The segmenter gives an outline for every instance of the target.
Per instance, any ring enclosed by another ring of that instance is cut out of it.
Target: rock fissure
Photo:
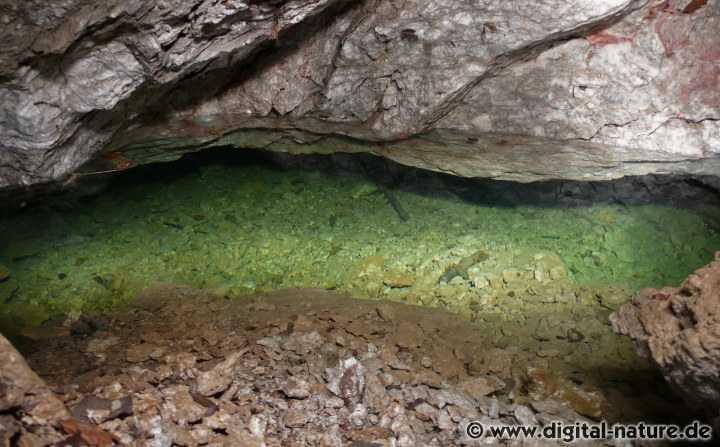
[[[594,134],[590,136],[585,138],[581,137],[578,139],[585,141],[591,141],[597,137],[604,129],[609,127],[616,128],[622,128],[630,125],[640,120],[639,119],[635,119],[622,123],[607,123],[597,130]],[[651,135],[657,128],[650,132]],[[658,128],[662,126],[661,124]]]

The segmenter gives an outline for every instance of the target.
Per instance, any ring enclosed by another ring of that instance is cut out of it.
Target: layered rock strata
[[[273,1],[205,0],[106,1],[70,0],[50,5],[35,1],[8,3],[1,7],[3,48],[0,53],[0,189],[61,179],[95,159],[107,170],[123,169],[148,162],[175,158],[184,152],[218,144],[293,152],[373,152],[407,164],[464,175],[527,181],[550,178],[603,179],[650,173],[718,174],[720,170],[719,8],[716,1],[658,0],[574,0],[566,2],[462,1],[449,4],[434,1],[346,0]]]

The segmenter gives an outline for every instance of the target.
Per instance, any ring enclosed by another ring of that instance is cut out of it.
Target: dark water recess
[[[357,179],[366,177],[386,187],[399,188],[418,193],[467,201],[482,205],[509,206],[531,205],[538,206],[576,206],[606,203],[625,205],[653,204],[683,207],[705,215],[708,225],[719,226],[720,210],[712,211],[711,207],[720,205],[720,177],[702,176],[660,175],[633,176],[607,181],[584,182],[571,180],[554,180],[526,183],[476,178],[464,178],[402,165],[383,158],[368,154],[297,155],[253,150],[240,150],[232,148],[214,148],[189,154],[174,162],[150,164],[127,170],[79,177],[66,187],[56,184],[40,185],[29,190],[0,191],[0,205],[5,212],[9,212],[15,207],[26,207],[37,202],[43,207],[52,206],[51,202],[54,197],[87,202],[92,201],[105,191],[140,182],[149,184],[170,182],[185,175],[196,173],[204,166],[220,164],[231,166],[261,166],[274,169],[329,173],[348,176]]]
[[[704,205],[720,206],[720,177],[699,176],[659,175],[635,176],[606,181],[586,182],[567,180],[552,180],[541,182],[521,183],[488,179],[466,178],[401,165],[386,159],[366,154],[336,154],[328,156],[299,156],[277,153],[271,153],[266,156],[281,165],[290,168],[305,169],[354,175],[359,172],[370,172],[373,179],[380,183],[425,194],[458,199],[484,205],[511,206],[529,205],[552,206],[577,206],[601,203],[610,203],[622,205],[634,205],[653,204],[686,207],[690,209],[700,208]]]

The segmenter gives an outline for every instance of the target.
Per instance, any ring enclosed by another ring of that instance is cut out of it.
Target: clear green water
[[[494,272],[500,277],[520,257],[519,252],[556,254],[562,264],[563,276],[569,283],[598,282],[626,283],[632,290],[650,286],[676,285],[690,272],[710,261],[715,250],[720,249],[720,237],[688,210],[656,205],[629,206],[600,204],[590,206],[556,207],[530,205],[503,207],[413,192],[409,187],[393,191],[411,217],[404,223],[372,180],[357,176],[279,169],[266,164],[209,162],[173,175],[157,175],[147,168],[144,180],[118,181],[100,195],[49,199],[49,206],[0,215],[0,264],[11,270],[0,305],[0,331],[74,310],[105,310],[121,304],[151,282],[173,282],[199,287],[232,297],[285,287],[304,286],[343,290],[353,295],[441,305],[447,301],[447,284],[437,281],[448,266],[480,248],[490,255]],[[492,306],[492,285],[455,278],[450,286],[487,296],[482,305]],[[390,286],[386,277],[398,274],[413,280],[413,287]],[[491,264],[477,264],[473,274],[478,275]]]

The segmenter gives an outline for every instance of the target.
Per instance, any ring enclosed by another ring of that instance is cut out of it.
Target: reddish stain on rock
[[[699,9],[703,7],[707,4],[708,0],[692,0],[683,10],[684,13],[691,14],[695,12]]]
[[[720,50],[716,48],[703,54],[704,58],[691,62],[684,72],[685,76],[681,79],[680,100],[683,102],[697,101],[703,103],[709,107],[716,107],[720,106],[720,91],[717,90],[720,83],[720,68],[716,62],[720,56]]]
[[[656,27],[656,31],[665,51],[665,57],[672,57],[679,48],[685,48],[689,47],[688,37],[692,27],[691,21],[683,17],[672,15],[663,15],[657,22]]]
[[[666,57],[678,60],[682,67],[678,77],[679,89],[679,102],[684,103],[693,102],[711,107],[720,107],[720,67],[717,63],[720,58],[720,35],[717,31],[718,21],[712,18],[704,20],[695,20],[688,15],[673,14],[661,17],[656,24],[656,32],[663,46]]]
[[[120,152],[110,152],[108,153],[104,153],[100,154],[98,158],[103,161],[114,161],[121,160],[122,156]]]
[[[586,40],[591,44],[597,48],[600,48],[605,46],[610,45],[618,44],[628,42],[632,42],[632,38],[630,37],[618,35],[610,33],[607,29],[599,29],[601,30],[592,31],[586,36]]]

